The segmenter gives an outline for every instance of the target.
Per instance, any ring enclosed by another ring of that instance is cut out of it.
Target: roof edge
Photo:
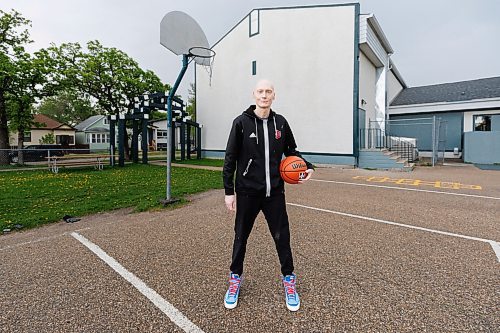
[[[267,7],[253,8],[226,33],[218,40],[210,47],[212,48],[218,44],[227,36],[249,16],[252,12],[256,10],[260,11],[275,10],[289,9],[312,8],[337,7],[355,6],[360,4],[357,2],[350,2],[352,3],[337,4],[333,4],[311,5],[288,6],[272,7]]]

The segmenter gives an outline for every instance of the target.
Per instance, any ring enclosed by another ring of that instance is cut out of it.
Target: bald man
[[[235,223],[235,235],[230,270],[229,287],[225,295],[224,303],[226,308],[231,309],[237,306],[243,271],[243,265],[248,238],[251,232],[258,213],[262,211],[265,217],[276,246],[281,267],[283,285],[285,289],[285,299],[287,307],[290,311],[297,311],[300,306],[300,300],[296,288],[296,280],[290,243],[289,223],[286,208],[284,189],[284,183],[280,176],[279,166],[283,156],[300,156],[290,126],[284,117],[274,112],[271,107],[275,97],[274,85],[268,80],[260,80],[256,85],[252,95],[256,104],[251,106],[234,120],[227,144],[223,172],[223,177],[225,192],[225,203],[229,211],[236,212]],[[307,176],[302,182],[307,181],[313,173],[313,165],[305,160],[307,167]]]

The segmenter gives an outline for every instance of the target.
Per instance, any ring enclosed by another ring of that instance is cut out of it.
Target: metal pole
[[[172,100],[179,85],[187,69],[188,65],[188,55],[184,54],[183,57],[183,65],[181,70],[174,85],[170,91],[167,100],[167,174],[166,195],[166,199],[161,202],[165,205],[176,201],[178,200],[172,200],[171,195],[171,163],[172,159],[171,155],[172,131]]]

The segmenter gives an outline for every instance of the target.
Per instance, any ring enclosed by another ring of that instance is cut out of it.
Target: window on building
[[[74,136],[68,135],[56,135],[56,144],[67,145],[74,144]]]
[[[107,117],[104,117],[103,120],[103,124],[105,125],[109,124],[109,121]]]
[[[474,118],[474,131],[491,131],[491,116],[489,115],[475,115]]]
[[[252,61],[252,75],[256,75],[257,72],[256,61]]]
[[[26,131],[24,134],[24,142],[31,142],[31,133],[30,131]]]
[[[259,34],[260,30],[260,14],[259,10],[254,10],[250,13],[249,18],[249,36],[251,37],[256,35]]]
[[[160,139],[167,138],[167,131],[158,130],[157,133],[157,138]]]

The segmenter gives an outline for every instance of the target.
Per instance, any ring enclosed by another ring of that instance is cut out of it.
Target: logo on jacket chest
[[[275,130],[275,137],[278,141],[281,137],[281,131],[279,130]]]

